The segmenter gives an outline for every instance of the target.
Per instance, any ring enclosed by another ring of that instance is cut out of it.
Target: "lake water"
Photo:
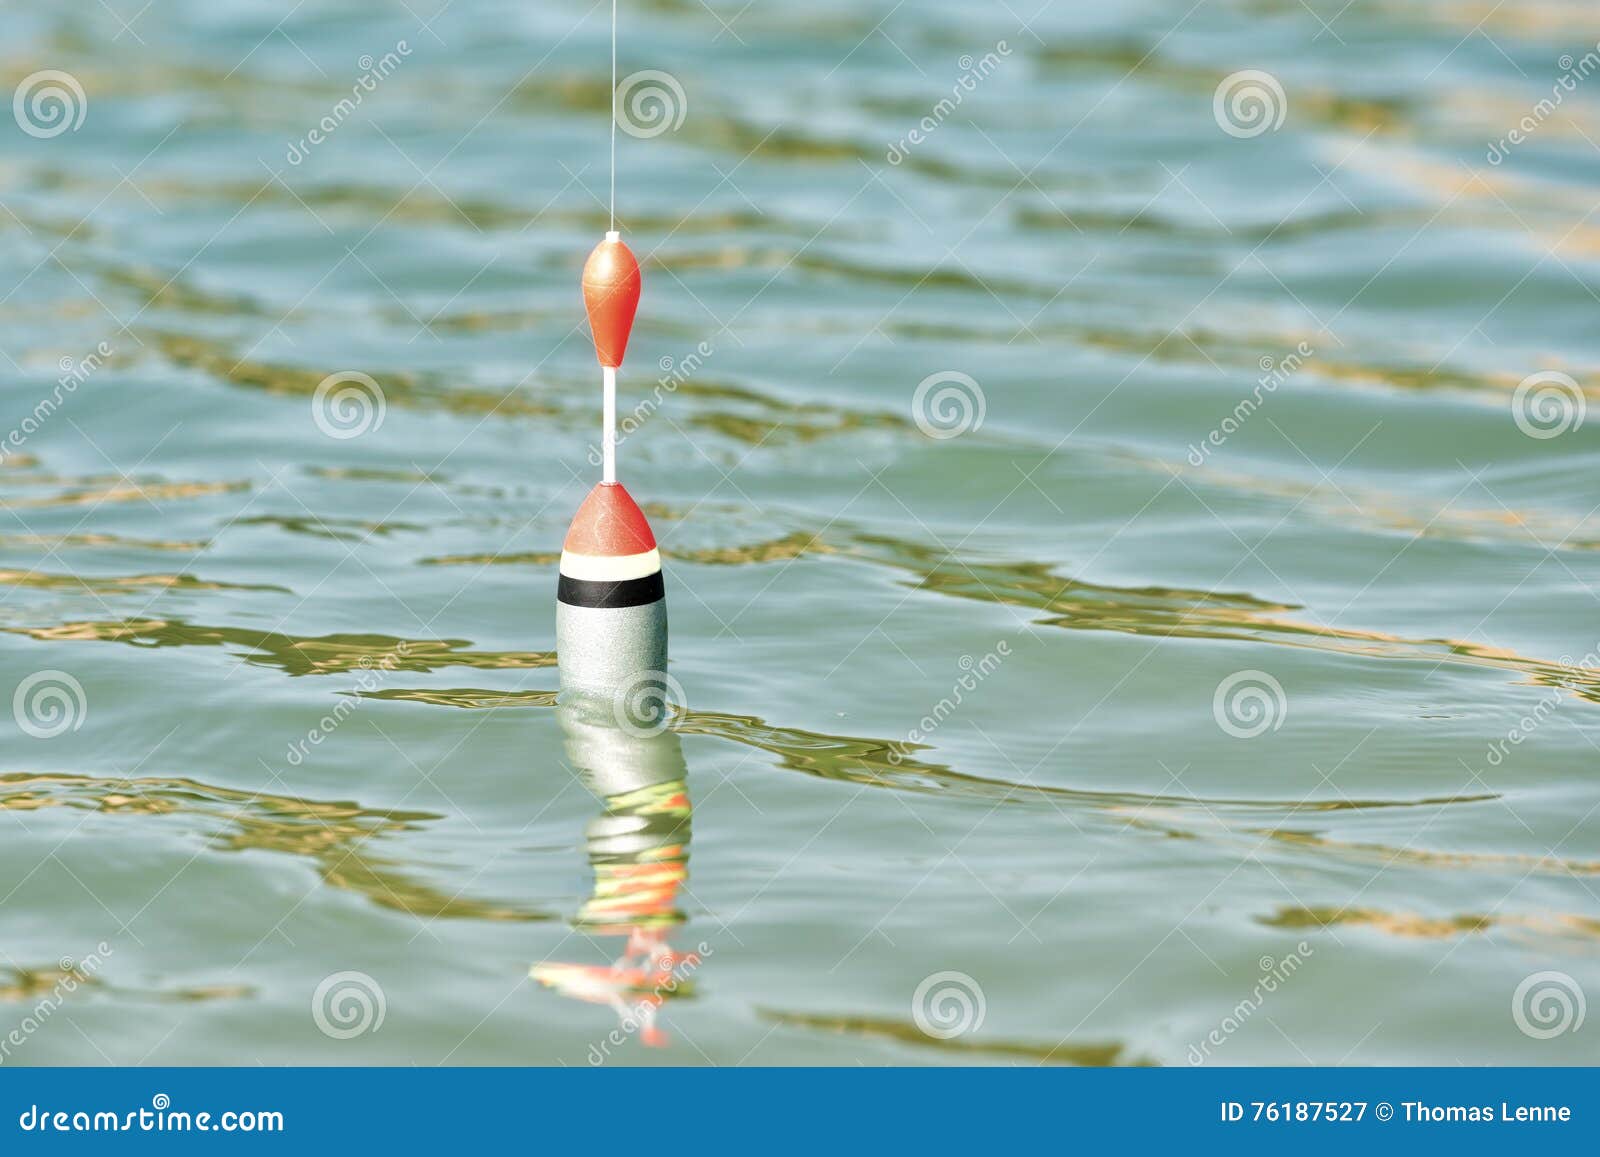
[[[1584,999],[1600,996],[1600,567],[1600,291],[1600,35],[1590,0],[1137,0],[1131,3],[623,1],[617,223],[644,263],[644,297],[622,378],[621,476],[646,509],[666,558],[675,726],[640,738],[556,700],[553,594],[564,527],[593,481],[599,383],[577,291],[582,260],[607,227],[609,9],[602,2],[109,0],[9,5],[0,17],[0,79],[18,98],[0,136],[0,509],[0,691],[13,699],[0,790],[0,1015],[6,1064],[929,1064],[1578,1063],[1597,1059]]]

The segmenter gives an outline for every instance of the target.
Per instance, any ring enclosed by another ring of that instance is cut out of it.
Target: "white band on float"
[[[623,581],[646,577],[661,570],[661,560],[658,548],[636,554],[620,556],[607,556],[589,555],[563,551],[560,558],[560,573],[570,578],[587,581]]]

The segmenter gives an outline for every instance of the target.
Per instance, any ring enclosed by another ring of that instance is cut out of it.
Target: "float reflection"
[[[669,1043],[656,1018],[664,1002],[693,994],[692,976],[708,949],[680,953],[668,942],[673,930],[687,920],[678,903],[687,880],[692,808],[679,736],[668,728],[619,727],[609,702],[566,697],[558,709],[569,762],[604,809],[586,827],[586,849],[593,872],[593,891],[573,918],[573,929],[589,938],[615,938],[621,941],[620,953],[607,965],[541,961],[529,971],[533,979],[565,996],[611,1007],[620,1022],[607,1039],[618,1045],[635,1033],[645,1045],[659,1047]],[[610,1053],[604,1044],[590,1049],[590,1063],[600,1064]]]

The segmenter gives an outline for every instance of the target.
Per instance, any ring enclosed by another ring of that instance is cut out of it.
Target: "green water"
[[[1589,0],[1035,3],[624,1],[620,72],[669,72],[683,119],[618,138],[617,222],[644,262],[645,295],[623,376],[621,476],[647,509],[666,557],[678,713],[668,734],[637,740],[555,709],[554,566],[566,523],[592,481],[599,386],[576,289],[582,260],[607,226],[607,7],[466,0],[34,3],[0,13],[0,95],[53,68],[81,86],[83,119],[0,131],[0,427],[17,432],[0,467],[0,691],[14,700],[0,782],[0,1024],[4,1064],[367,1063],[1581,1063],[1598,1057],[1577,1001],[1600,995],[1600,618],[1596,608],[1600,440],[1598,315],[1600,78],[1583,77],[1549,115],[1533,113],[1600,38]],[[1269,73],[1267,124],[1236,124],[1218,86],[1241,69]],[[383,413],[344,405],[317,387],[342,371],[370,376]],[[1488,151],[1526,116],[1535,127],[1496,164]],[[618,1021],[642,1001],[661,1004],[648,1031]]]

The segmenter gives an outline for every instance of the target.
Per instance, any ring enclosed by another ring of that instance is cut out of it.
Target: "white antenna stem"
[[[602,436],[603,476],[602,481],[607,484],[614,484],[616,480],[615,458],[616,442],[616,369],[608,366],[603,368],[603,425]]]

